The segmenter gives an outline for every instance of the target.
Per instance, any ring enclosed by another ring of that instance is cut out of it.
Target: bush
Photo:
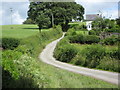
[[[2,55],[2,68],[3,66],[4,70],[9,71],[13,78],[17,79],[18,77],[19,79],[19,73],[16,67],[17,67],[14,62],[14,61],[19,59],[21,57],[22,53],[20,52],[9,50],[5,51],[4,51]],[[6,75],[6,77],[7,77],[7,76]]]
[[[77,65],[84,66],[85,62],[85,57],[83,56],[79,53],[72,59],[71,63]]]
[[[77,52],[76,48],[69,44],[61,45],[59,43],[55,49],[54,53],[54,57],[58,60],[64,62],[70,62],[71,61],[73,57],[76,57],[74,56],[78,53]],[[59,45],[60,45],[60,46],[59,47]]]
[[[119,33],[120,33],[120,27],[118,25],[114,26],[114,27],[109,29],[105,29],[106,32]]]
[[[117,44],[118,40],[118,38],[114,36],[110,36],[112,37],[109,37],[103,40],[103,44],[108,45],[113,45]]]
[[[21,43],[20,42],[18,39],[12,38],[2,38],[2,48],[5,49],[9,49],[13,50],[14,48],[19,47],[17,46]]]
[[[90,30],[89,33],[89,35],[96,35],[96,32],[94,30]]]
[[[70,43],[79,43],[84,44],[85,42],[85,37],[81,34],[76,34],[78,35],[71,36],[69,37]]]
[[[98,36],[94,35],[88,35],[76,34],[78,35],[70,36],[69,37],[70,43],[79,43],[84,44],[84,43],[88,44],[97,43],[101,40],[100,39]]]
[[[105,53],[109,56],[109,57],[117,59],[119,59],[120,52],[119,49],[117,50],[113,50]]]
[[[86,39],[85,42],[87,44],[97,43],[101,40],[100,39],[98,36],[94,35],[86,35],[85,38]]]
[[[69,29],[65,35],[66,36],[71,36],[76,35],[76,31],[72,28],[70,29]]]
[[[103,57],[105,58],[101,59],[100,63],[97,67],[97,68],[105,70],[115,71],[116,72],[120,72],[120,65],[119,67],[120,61],[117,59],[116,59],[109,57]]]
[[[93,45],[89,46],[82,50],[81,54],[83,54],[84,55],[86,59],[85,64],[84,66],[91,67],[89,68],[94,68],[98,65],[99,65],[100,60],[105,56],[105,48],[100,45],[94,44],[96,45]]]

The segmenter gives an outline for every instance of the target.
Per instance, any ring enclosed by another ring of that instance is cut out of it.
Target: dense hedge
[[[94,35],[88,35],[76,34],[78,35],[69,36],[70,43],[75,43],[88,44],[97,43],[101,40],[100,39],[98,36]]]
[[[90,30],[89,33],[89,35],[97,35],[95,31],[94,30]]]
[[[85,43],[88,44],[97,43],[101,40],[100,39],[98,36],[94,35],[88,35],[86,36],[85,37]]]
[[[114,36],[110,36],[112,37],[109,37],[105,39],[104,39],[102,43],[106,45],[114,45],[118,43],[118,37]]]
[[[74,44],[72,45],[68,42],[70,42],[72,38],[71,37],[70,41],[69,40],[70,36],[68,36],[66,37],[58,43],[56,49],[55,47],[54,56],[57,60],[78,65],[91,68],[96,68],[100,69],[113,71],[118,72],[120,72],[120,67],[117,65],[120,64],[119,58],[118,55],[120,55],[120,51],[116,49],[110,50],[106,50],[106,48],[102,45],[98,44],[86,45],[86,47],[78,49],[78,45],[76,48]]]
[[[70,62],[71,61],[74,56],[75,58],[75,56],[77,53],[77,51],[74,46],[73,46],[69,44],[68,45],[67,39],[62,39],[64,40],[60,40],[62,41],[58,44],[56,50],[55,48],[54,58],[55,56],[57,60],[64,62]],[[65,45],[65,43],[66,43],[66,44]]]
[[[95,44],[96,45],[92,45],[87,47],[83,50],[82,50],[81,54],[83,54],[85,56],[86,60],[84,66],[86,66],[92,68],[96,68],[97,64],[98,66],[100,61],[105,55],[105,48],[103,46]]]
[[[2,48],[5,49],[9,49],[13,50],[14,48],[18,47],[19,43],[20,45],[20,40],[13,38],[2,38]]]

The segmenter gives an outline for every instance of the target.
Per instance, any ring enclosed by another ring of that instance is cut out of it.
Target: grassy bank
[[[8,87],[13,88],[117,88],[117,85],[115,85],[99,80],[89,77],[77,74],[51,66],[44,63],[39,60],[38,57],[39,54],[47,44],[56,39],[60,37],[61,37],[62,33],[60,27],[58,27],[54,30],[51,30],[47,32],[43,32],[40,34],[21,39],[20,44],[18,47],[13,50],[4,50],[2,56],[3,56],[2,61],[3,59],[3,65],[2,63],[3,69],[3,87],[6,88]]]

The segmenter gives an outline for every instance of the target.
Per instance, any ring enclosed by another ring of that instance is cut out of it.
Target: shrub
[[[2,38],[2,48],[5,49],[9,49],[13,50],[14,48],[19,47],[17,46],[21,43],[20,42],[18,39],[12,38]]]
[[[57,47],[54,52],[54,57],[58,60],[64,62],[70,62],[71,61],[74,56],[75,58],[75,56],[77,53],[76,47],[75,49],[72,45],[68,44],[67,45],[57,46]]]
[[[89,35],[96,35],[96,32],[94,30],[90,30],[89,33]]]
[[[14,61],[19,59],[22,54],[23,53],[15,51],[9,50],[5,51],[4,51],[2,55],[2,68],[3,66],[4,70],[9,71],[12,76],[12,77],[16,79],[19,78],[19,73],[16,67],[17,67],[14,62]],[[6,77],[7,77],[7,76],[6,75]]]
[[[75,64],[76,65],[84,66],[85,62],[85,57],[83,56],[79,53],[72,59],[71,63]]]
[[[85,35],[85,36],[81,34],[76,34],[78,35],[70,36],[69,37],[70,43],[79,43],[84,44],[84,43],[88,44],[97,43],[101,40],[100,39],[98,36],[94,35]]]
[[[117,25],[109,29],[105,29],[106,32],[111,32],[116,33],[120,33],[120,27]]]
[[[119,49],[117,50],[113,50],[105,53],[109,56],[109,57],[117,59],[119,59],[120,52]]]
[[[114,58],[108,57],[106,56],[102,59],[101,59],[100,63],[97,67],[97,68],[105,70],[115,71],[116,72],[120,72],[120,65],[119,67],[120,61]]]
[[[77,34],[77,35],[69,37],[70,43],[79,43],[84,44],[85,42],[85,37],[81,34]]]
[[[72,28],[70,29],[69,29],[65,35],[66,36],[71,36],[76,35],[76,33],[74,29]]]
[[[118,38],[114,36],[110,36],[112,37],[109,37],[103,40],[103,44],[108,45],[113,45],[117,44],[118,40]]]
[[[105,53],[105,48],[100,45],[94,44],[96,45],[93,45],[89,46],[82,50],[82,52],[80,53],[84,55],[86,59],[85,63],[84,67],[85,66],[89,67],[94,68],[98,65],[99,65],[99,61],[104,57]]]
[[[85,38],[86,39],[85,42],[87,44],[97,43],[101,40],[100,39],[98,36],[94,35],[86,35]]]

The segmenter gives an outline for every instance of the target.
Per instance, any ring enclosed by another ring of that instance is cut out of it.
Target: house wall
[[[92,30],[92,21],[86,21],[87,30],[90,30],[88,31]]]

